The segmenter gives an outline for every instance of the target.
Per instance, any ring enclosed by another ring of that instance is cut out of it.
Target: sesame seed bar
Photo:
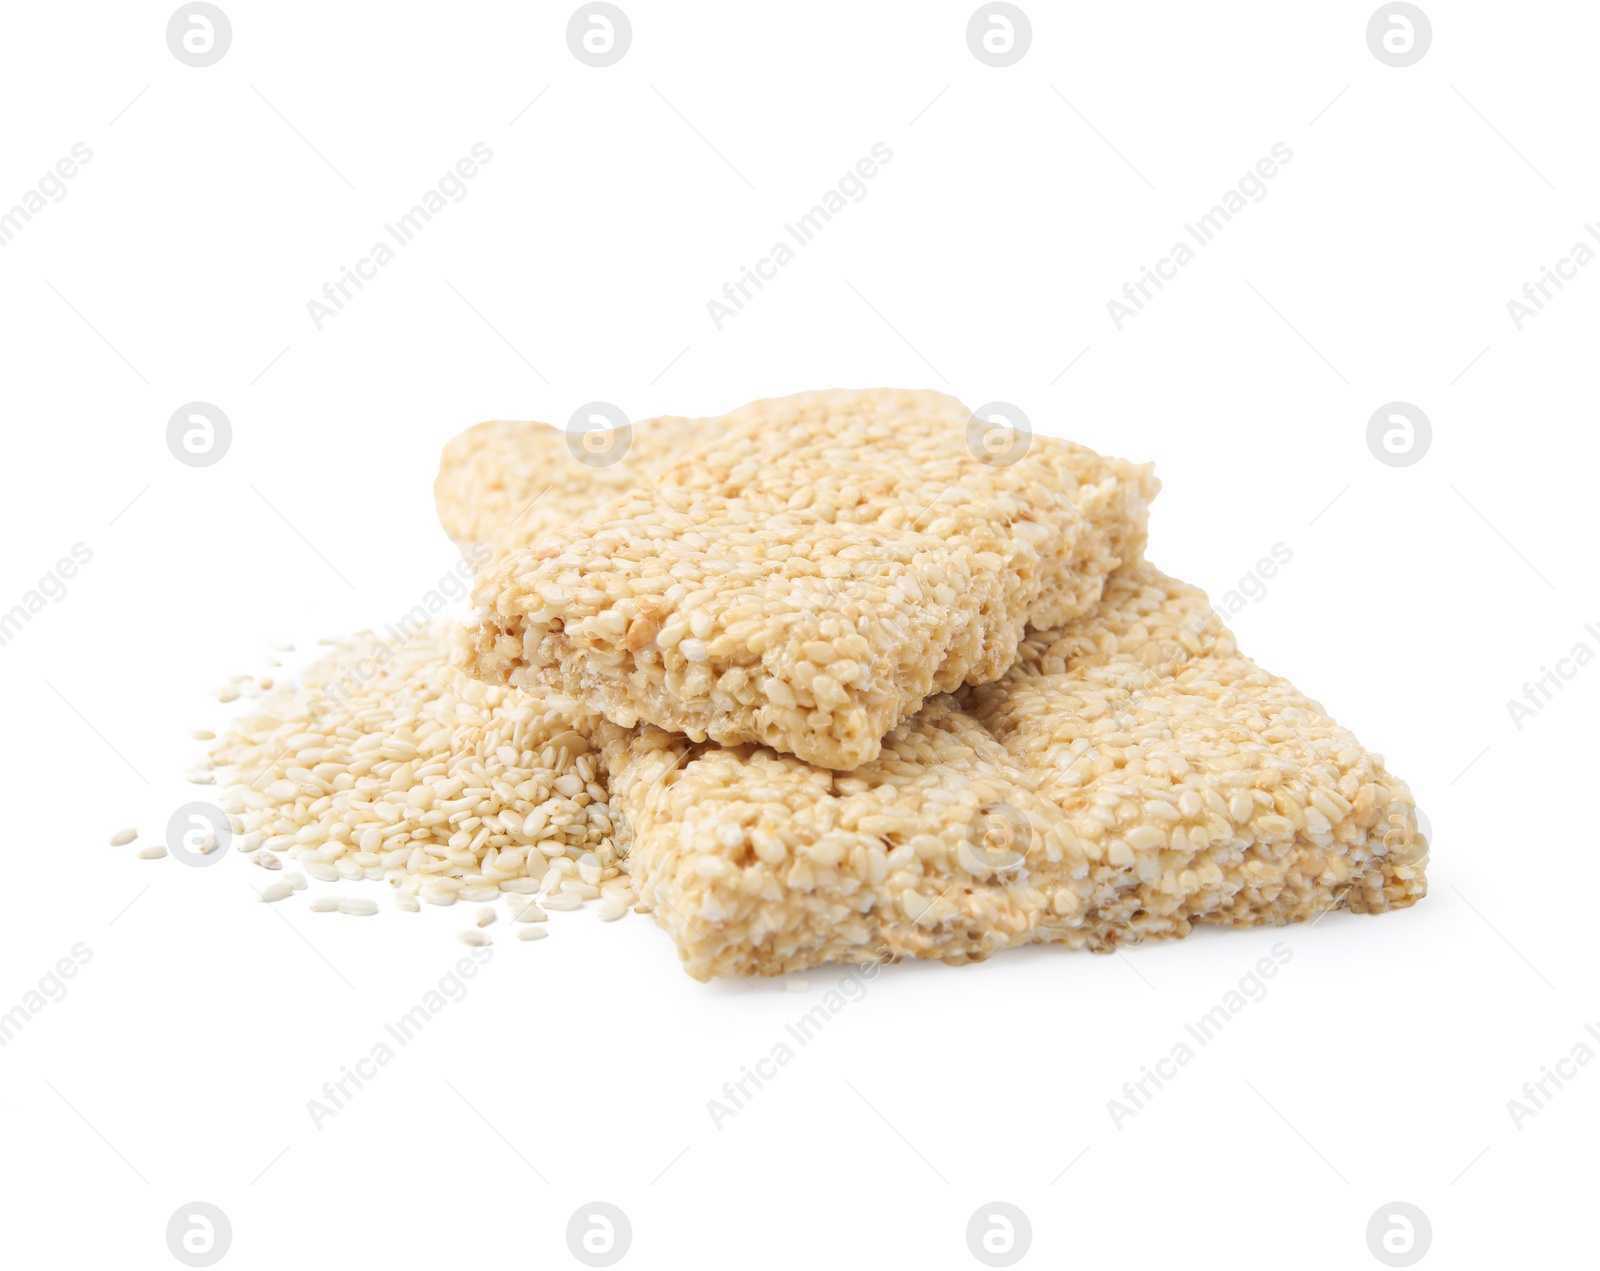
[[[996,679],[1011,665],[1026,624],[1048,628],[1089,611],[1113,568],[1142,555],[1149,502],[1159,487],[1149,467],[1106,458],[1067,442],[1036,436],[998,456],[969,440],[970,411],[942,393],[887,390],[829,390],[755,402],[715,421],[715,435],[581,525],[553,531],[529,548],[511,551],[479,575],[476,631],[469,632],[467,666],[479,679],[535,690],[572,709],[594,710],[625,729],[643,721],[698,741],[753,742],[846,772],[878,757],[884,736],[934,694]]]
[[[498,420],[482,422],[456,436],[444,448],[434,488],[436,511],[446,532],[465,553],[482,543],[494,556],[535,543],[553,530],[571,526],[643,480],[650,480],[703,434],[706,421],[664,416],[631,425],[627,447],[615,461],[587,463],[573,454],[566,431],[540,422]]]
[[[1408,906],[1425,894],[1425,848],[1407,787],[1292,685],[1243,658],[1202,592],[1143,565],[1117,571],[1092,614],[1026,639],[1016,666],[999,682],[933,700],[887,736],[878,759],[843,774],[756,746],[723,747],[644,727],[598,726],[619,838],[636,891],[673,939],[691,976],[778,974],[824,963],[927,956],[959,964],[1017,944],[1052,943],[1103,952],[1140,939],[1184,936],[1197,923],[1248,925],[1299,922],[1336,907],[1369,914]]]

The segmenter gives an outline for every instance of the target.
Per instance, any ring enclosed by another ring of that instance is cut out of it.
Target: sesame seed
[[[544,909],[549,910],[566,912],[581,909],[584,900],[578,896],[567,894],[555,894],[544,897]]]

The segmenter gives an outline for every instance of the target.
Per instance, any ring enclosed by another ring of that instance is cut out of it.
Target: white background
[[[1595,263],[1517,331],[1505,305],[1598,219],[1594,6],[1427,3],[1433,46],[1409,69],[1382,65],[1367,48],[1364,3],[1107,6],[1030,4],[1032,48],[1010,69],[981,65],[964,40],[972,3],[627,3],[633,45],[611,68],[583,66],[566,47],[567,4],[331,5],[226,1],[233,45],[215,66],[185,67],[166,48],[164,4],[8,5],[0,61],[0,208],[16,201],[80,141],[94,157],[0,252],[5,487],[0,609],[10,608],[80,541],[94,558],[0,653],[10,820],[0,901],[0,1012],[17,1003],[79,941],[93,958],[0,1052],[1,1179],[9,1265],[168,1267],[167,1217],[196,1199],[221,1206],[234,1227],[227,1265],[574,1266],[563,1233],[575,1207],[605,1199],[629,1214],[637,1267],[976,1266],[963,1233],[979,1205],[1008,1200],[1031,1218],[1029,1265],[1375,1266],[1364,1231],[1379,1206],[1405,1200],[1432,1220],[1431,1266],[1551,1264],[1588,1240],[1600,1065],[1590,1065],[1518,1129],[1506,1105],[1600,1021],[1590,910],[1596,891],[1592,665],[1519,730],[1505,705],[1600,622],[1593,563]],[[264,639],[339,634],[402,614],[456,559],[433,517],[430,484],[443,441],[483,417],[565,418],[597,398],[634,415],[718,413],[759,395],[873,383],[1018,403],[1039,429],[1159,466],[1150,558],[1219,598],[1280,541],[1294,559],[1233,622],[1245,650],[1322,701],[1412,785],[1434,831],[1428,899],[1382,918],[1332,914],[1311,929],[1209,932],[1107,958],[1031,949],[965,969],[909,964],[886,970],[738,1115],[715,1129],[705,1105],[837,982],[694,984],[648,918],[555,914],[542,944],[499,939],[469,994],[320,1130],[305,1105],[463,956],[460,909],[357,921],[253,902],[242,856],[201,871],[105,845],[127,823],[154,842],[174,807],[206,793],[180,780],[227,673],[260,669]],[[305,305],[479,141],[495,155],[455,202],[320,331]],[[1280,141],[1294,160],[1138,317],[1116,330],[1105,305]],[[1134,1118],[1115,1127],[1106,1106],[1281,939],[1294,957],[1256,1002]],[[894,158],[846,210],[721,331],[705,305],[880,141]],[[182,467],[165,446],[167,417],[195,399],[227,412],[234,442],[215,467]],[[1368,416],[1395,399],[1427,412],[1433,446],[1414,467],[1383,466],[1365,444]]]

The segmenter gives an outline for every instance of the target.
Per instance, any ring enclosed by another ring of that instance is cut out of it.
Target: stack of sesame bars
[[[1195,924],[1286,924],[1338,908],[1369,914],[1408,906],[1424,894],[1426,849],[1408,787],[1309,698],[1247,658],[1201,589],[1167,576],[1144,558],[1149,505],[1160,487],[1149,466],[1101,456],[1071,442],[992,425],[942,393],[878,389],[811,392],[755,402],[718,419],[661,418],[590,434],[507,420],[477,425],[447,445],[434,495],[444,529],[483,564],[457,657],[478,680],[520,690],[568,719],[600,755],[619,855],[637,894],[697,979],[923,956],[965,963],[1010,946],[1044,942],[1103,952],[1140,939],[1185,936]]]

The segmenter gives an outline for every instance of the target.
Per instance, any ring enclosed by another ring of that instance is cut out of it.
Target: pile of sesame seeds
[[[619,919],[637,902],[629,880],[619,869],[608,796],[587,738],[525,692],[476,682],[451,665],[452,622],[438,618],[398,645],[367,632],[331,642],[295,685],[236,676],[218,696],[255,698],[218,736],[195,730],[210,750],[188,779],[220,787],[216,805],[227,819],[233,848],[265,872],[256,890],[264,902],[280,902],[315,884],[385,883],[393,909],[416,913],[424,906],[479,905],[460,938],[473,946],[488,943],[499,905],[520,940],[541,939],[549,910],[572,911],[596,900],[602,920]],[[313,890],[310,910],[372,917],[381,908],[371,896]],[[112,845],[126,846],[138,836],[128,829],[113,836]],[[139,852],[166,855],[164,844]]]

